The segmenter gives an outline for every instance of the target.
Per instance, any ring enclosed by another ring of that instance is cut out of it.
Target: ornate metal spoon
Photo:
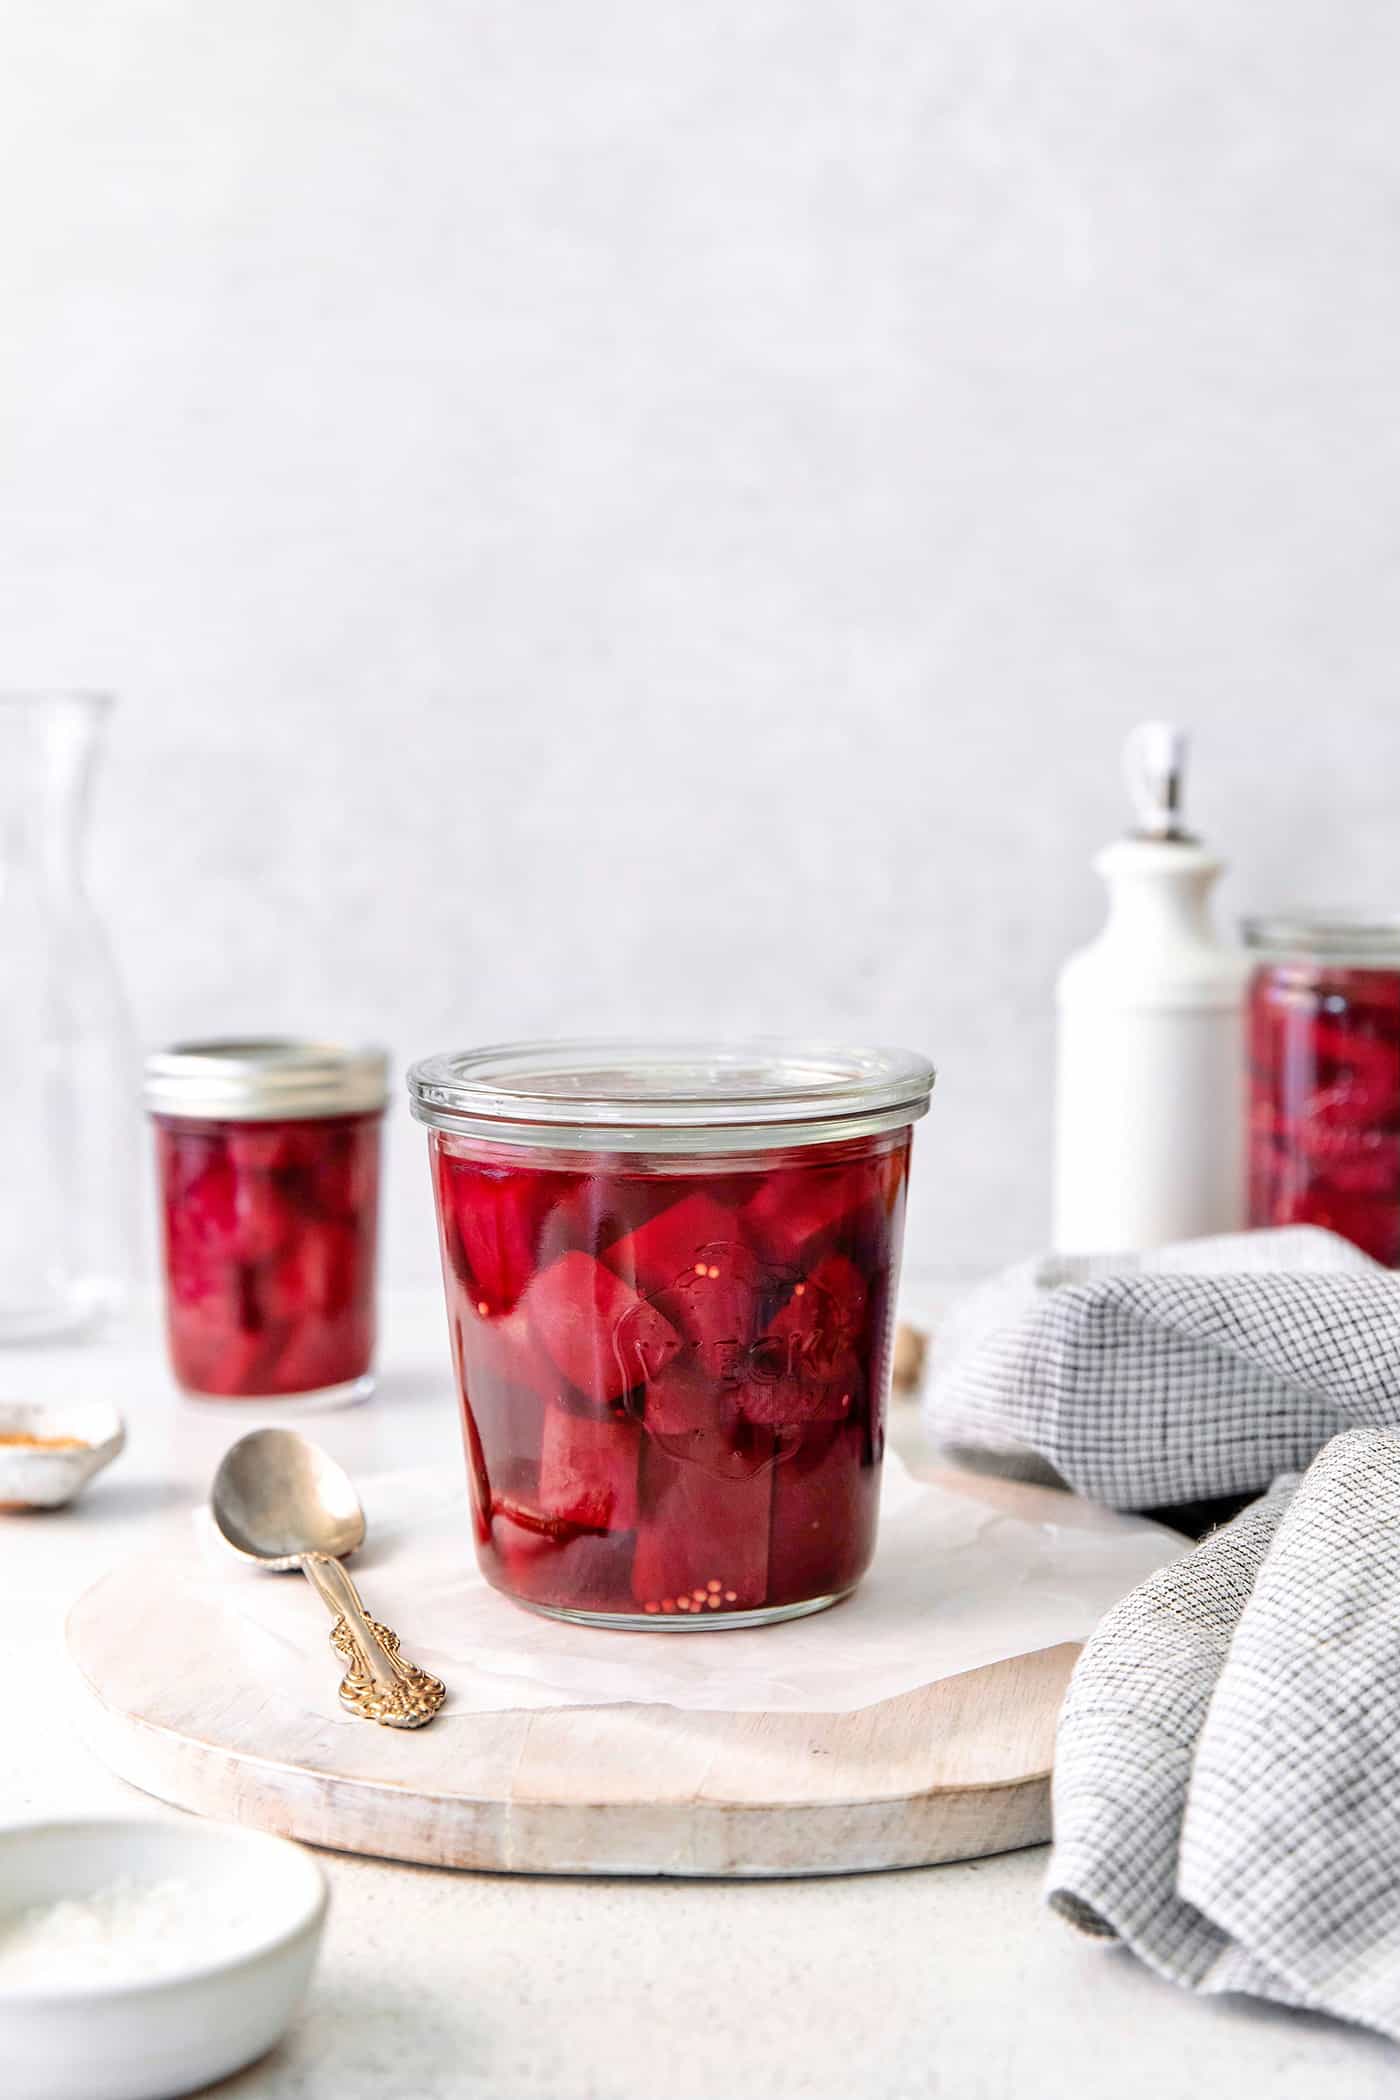
[[[432,1720],[446,1697],[442,1682],[401,1658],[397,1634],[367,1616],[356,1588],[340,1560],[363,1544],[366,1523],[361,1505],[346,1472],[321,1448],[292,1431],[269,1427],[244,1436],[224,1455],[211,1489],[211,1510],[219,1531],[234,1550],[272,1570],[301,1569],[335,1617],[330,1643],[348,1665],[338,1696],[348,1711],[391,1727],[418,1728]]]

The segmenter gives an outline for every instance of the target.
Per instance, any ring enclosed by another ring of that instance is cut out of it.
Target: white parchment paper
[[[886,1455],[879,1544],[872,1570],[850,1600],[813,1618],[752,1630],[650,1634],[576,1628],[517,1608],[489,1587],[476,1570],[462,1487],[424,1469],[379,1475],[362,1484],[371,1542],[350,1564],[371,1614],[398,1632],[405,1654],[446,1681],[451,1697],[436,1726],[483,1711],[638,1702],[720,1711],[851,1711],[984,1664],[1087,1635],[1104,1612],[1140,1580],[1187,1549],[1185,1541],[1161,1527],[1064,1501],[1066,1521],[1034,1522],[999,1512],[976,1491],[917,1482],[894,1453]],[[329,1648],[325,1609],[300,1576],[267,1574],[236,1559],[202,1510],[196,1512],[190,1577],[221,1612],[247,1667],[278,1696],[300,1709],[362,1727],[335,1704],[339,1664]]]

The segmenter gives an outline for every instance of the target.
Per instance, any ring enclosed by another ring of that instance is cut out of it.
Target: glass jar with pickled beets
[[[1330,914],[1246,920],[1245,938],[1259,956],[1250,987],[1249,1220],[1255,1226],[1306,1223],[1331,1228],[1389,1267],[1400,1266],[1400,921],[1369,922]]]
[[[352,1401],[372,1391],[380,1140],[388,1064],[383,1051],[271,1038],[182,1044],[147,1060],[145,1096],[155,1127],[163,1232],[168,1349],[176,1379],[186,1392],[199,1398]]]
[[[478,1554],[486,1579],[519,1602],[567,1620],[631,1629],[734,1627],[797,1617],[834,1603],[859,1581],[873,1550],[911,1126],[927,1109],[933,1071],[916,1055],[778,1043],[583,1042],[513,1046],[425,1060],[409,1074],[414,1115],[427,1126]]]

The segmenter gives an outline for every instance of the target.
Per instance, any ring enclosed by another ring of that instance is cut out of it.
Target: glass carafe
[[[138,1065],[125,1003],[104,931],[85,890],[82,863],[91,778],[110,703],[95,693],[0,694],[0,1341],[26,1340],[86,1328],[121,1303],[138,1234],[135,1169],[139,1122]]]

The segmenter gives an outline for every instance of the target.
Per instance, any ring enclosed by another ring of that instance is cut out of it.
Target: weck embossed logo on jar
[[[627,1386],[624,1405],[669,1452],[728,1474],[756,1472],[790,1454],[810,1424],[848,1417],[855,1402],[860,1370],[856,1347],[865,1311],[866,1286],[857,1268],[841,1256],[831,1256],[807,1276],[766,1266],[738,1242],[713,1242],[700,1247],[672,1283],[631,1307],[614,1329],[613,1344]],[[657,1347],[656,1334],[667,1333],[667,1346]]]

